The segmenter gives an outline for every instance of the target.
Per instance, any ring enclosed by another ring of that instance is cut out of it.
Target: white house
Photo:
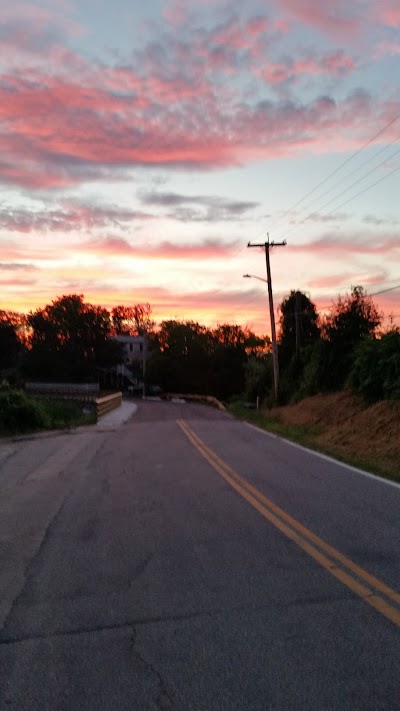
[[[141,336],[119,335],[121,336],[114,336],[113,339],[124,345],[124,364],[129,366],[143,361],[145,344],[145,338]]]

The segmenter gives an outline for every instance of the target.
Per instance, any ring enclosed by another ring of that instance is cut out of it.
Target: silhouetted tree
[[[84,295],[70,295],[59,298],[46,307],[28,315],[27,319],[32,331],[30,349],[27,354],[25,365],[26,371],[30,376],[39,377],[47,380],[58,379],[65,381],[95,378],[97,367],[109,367],[121,361],[121,346],[109,338],[112,330],[110,315],[107,310],[84,302]]]
[[[382,316],[378,311],[371,297],[367,295],[361,286],[352,287],[351,293],[339,298],[337,302],[332,307],[323,324],[322,332],[324,337],[330,345],[328,357],[330,362],[330,387],[339,388],[344,384],[351,370],[356,349],[362,340],[368,337],[374,337],[382,321]]]
[[[152,354],[149,362],[148,371],[149,379],[161,386],[164,390],[175,392],[207,394],[209,390],[210,356],[210,333],[207,328],[192,321],[184,321],[168,320],[162,322],[159,329],[151,338],[151,348]]]
[[[319,316],[315,306],[305,293],[292,290],[289,295],[282,302],[279,308],[280,312],[279,327],[279,356],[281,369],[286,368],[298,350],[296,347],[297,342],[300,348],[304,348],[316,341],[320,337]]]
[[[379,338],[367,337],[356,348],[354,360],[350,376],[350,382],[354,390],[368,400],[391,399],[400,400],[400,330],[395,328],[385,333]]]
[[[149,333],[153,331],[154,327],[154,322],[151,318],[151,307],[149,303],[137,304],[131,307],[121,305],[113,308],[111,312],[113,335],[138,335],[144,333]]]
[[[23,346],[18,334],[18,329],[21,322],[21,316],[15,312],[0,310],[0,372],[17,367],[19,359]]]

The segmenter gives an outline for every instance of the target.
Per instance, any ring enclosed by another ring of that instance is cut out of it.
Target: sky
[[[83,294],[88,302],[108,307],[150,302],[154,319],[190,319],[209,325],[239,323],[261,333],[270,333],[263,249],[247,249],[247,243],[288,242],[270,249],[275,308],[292,289],[304,290],[322,313],[355,285],[364,286],[386,318],[400,326],[400,287],[400,249],[400,0],[245,0],[149,0],[0,0],[0,308],[26,312],[42,307],[64,294]]]

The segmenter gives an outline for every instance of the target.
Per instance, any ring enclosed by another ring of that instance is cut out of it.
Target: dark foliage
[[[280,312],[279,327],[280,334],[279,339],[279,356],[282,369],[286,368],[294,357],[299,354],[300,350],[305,348],[319,339],[320,335],[319,318],[316,308],[307,295],[302,292],[292,290],[289,295],[282,302],[279,308]]]
[[[366,295],[362,287],[358,286],[353,288],[351,294],[339,299],[333,306],[330,313],[326,318],[323,327],[323,335],[330,345],[327,351],[330,366],[329,377],[326,382],[329,388],[341,388],[347,380],[351,371],[356,350],[359,345],[365,338],[374,336],[382,320],[382,316],[378,312],[371,298]]]
[[[400,333],[397,329],[385,334],[379,339],[369,338],[360,343],[356,351],[350,378],[350,383],[355,391],[359,393],[367,400],[392,399],[400,399]]]
[[[266,340],[258,338],[252,333],[235,325],[225,324],[212,331],[192,321],[182,322],[169,320],[162,323],[159,330],[152,336],[152,352],[148,367],[148,376],[150,381],[162,387],[164,391],[183,393],[211,394],[221,398],[226,398],[244,391],[247,363],[250,357],[257,358],[257,352],[264,350]]]
[[[47,380],[76,381],[95,379],[98,367],[109,367],[121,361],[121,345],[109,339],[111,332],[111,320],[107,310],[85,303],[81,295],[62,296],[44,308],[28,315],[27,320],[32,331],[30,348],[25,357],[25,372],[31,377]]]
[[[2,386],[0,389],[0,432],[7,433],[25,432],[42,429],[47,429],[50,425],[50,420],[45,410],[41,404],[29,398],[23,391],[16,390]]]

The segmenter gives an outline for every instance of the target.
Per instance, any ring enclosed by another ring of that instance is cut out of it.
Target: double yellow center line
[[[400,594],[369,573],[308,529],[265,496],[224,462],[220,457],[200,439],[184,420],[177,420],[178,424],[192,444],[220,475],[245,499],[264,517],[335,577],[348,587],[357,595],[396,625],[400,627]]]

